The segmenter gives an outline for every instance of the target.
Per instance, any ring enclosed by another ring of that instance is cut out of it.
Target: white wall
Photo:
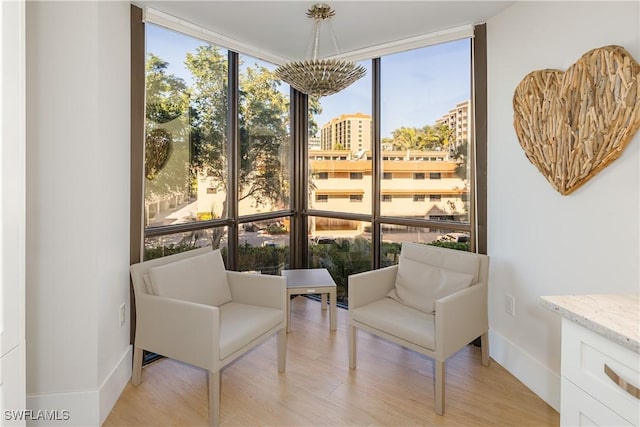
[[[31,409],[68,409],[71,419],[64,425],[97,425],[105,418],[130,375],[128,258],[129,254],[129,137],[130,122],[129,53],[129,2],[27,2],[27,9],[27,315],[27,406]],[[119,326],[119,306],[126,303],[126,325]]]
[[[527,159],[518,142],[513,126],[512,97],[516,86],[527,73],[538,69],[555,68],[564,70],[590,49],[612,44],[622,45],[640,62],[640,2],[518,2],[487,22],[488,52],[488,250],[492,262],[489,297],[492,358],[496,360],[555,408],[559,409],[560,318],[540,306],[540,296],[566,294],[639,293],[639,199],[640,133],[635,136],[620,158],[568,197],[559,195]],[[505,315],[504,300],[506,292],[516,297],[516,318]]]
[[[25,368],[25,149],[26,145],[25,124],[25,1],[13,1],[0,3],[0,148],[0,354],[0,425],[24,425],[24,421],[7,415],[6,411],[17,411],[25,409],[25,387],[26,383]]]

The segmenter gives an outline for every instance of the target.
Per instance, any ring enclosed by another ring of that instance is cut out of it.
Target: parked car
[[[438,242],[458,242],[460,243],[469,242],[469,235],[465,233],[447,233],[447,234],[439,236],[433,241]]]
[[[314,236],[316,237],[312,238],[312,242],[316,244],[335,244],[336,242],[335,238],[328,236]]]

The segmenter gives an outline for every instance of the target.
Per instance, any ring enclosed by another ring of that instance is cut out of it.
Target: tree
[[[215,46],[208,45],[197,47],[195,54],[187,53],[185,63],[193,78],[190,120],[190,136],[192,172],[212,173],[220,184],[226,183],[227,125],[227,113],[228,109],[227,92],[227,81],[228,69],[226,57],[221,54]]]
[[[415,150],[420,149],[424,136],[423,132],[419,129],[416,128],[402,127],[397,129],[392,132],[392,143],[395,149],[404,151],[409,150]]]
[[[280,82],[270,70],[257,64],[252,67],[246,67],[239,77],[239,138],[238,201],[249,199],[256,205],[287,203],[289,194],[288,171],[288,158],[289,98],[278,90]],[[227,194],[229,190],[227,172],[228,157],[227,120],[228,103],[227,96],[227,62],[215,46],[201,46],[192,54],[187,54],[186,65],[194,79],[192,106],[192,145],[194,173],[203,173],[212,178],[220,190]],[[221,216],[227,216],[228,208],[226,200],[222,205]],[[218,243],[223,234],[214,232],[214,246]]]
[[[464,140],[454,148],[451,154],[451,158],[457,161],[458,163],[455,170],[456,175],[463,180],[467,179],[467,171],[468,167],[467,163],[468,155],[468,141]]]
[[[289,98],[278,91],[279,81],[271,71],[256,64],[254,68],[249,67],[240,78],[240,107],[239,111],[240,137],[239,201],[251,197],[258,206],[268,203],[281,203],[288,200],[290,186],[287,178],[289,174],[285,169],[288,165],[288,156]]]
[[[145,161],[145,197],[147,201],[161,200],[170,195],[187,195],[189,190],[188,168],[188,119],[189,91],[184,81],[171,74],[167,74],[168,63],[154,54],[149,54],[146,63],[146,84]]]
[[[432,126],[427,125],[422,128],[423,137],[422,139],[424,144],[422,149],[431,150],[445,150],[449,145],[451,137],[451,131],[448,125],[440,123],[438,123]]]
[[[426,151],[443,150],[448,147],[451,137],[451,131],[448,125],[439,123],[435,125],[426,125],[421,128],[409,127],[402,127],[397,129],[392,132],[392,137],[383,139],[382,142],[385,145],[391,145],[394,149],[402,151],[411,150],[419,150]]]
[[[308,96],[308,136],[314,136],[318,135],[318,131],[319,127],[315,120],[315,116],[322,113],[322,107],[318,96]]]
[[[170,120],[177,116],[185,123],[184,132],[180,132],[181,141],[188,142],[190,156],[182,163],[190,166],[188,177],[194,186],[202,176],[210,177],[221,194],[228,194],[228,161],[229,147],[228,134],[228,65],[226,56],[216,46],[204,45],[186,55],[185,64],[193,79],[193,85],[188,87],[183,80],[166,73],[168,63],[154,55],[149,55],[147,63],[147,105],[149,127],[156,120]],[[282,206],[287,205],[290,192],[288,164],[289,142],[289,97],[278,89],[281,83],[266,67],[256,65],[242,68],[239,78],[239,109],[238,114],[239,134],[238,197],[240,201],[250,199],[255,205]],[[156,169],[162,169],[164,158],[176,154],[167,152],[166,147],[176,143],[173,134],[154,132],[150,127],[146,134],[154,136],[147,144],[155,153],[157,167],[151,169],[151,175],[155,174]],[[318,98],[309,97],[309,133],[315,135],[318,127],[313,117],[322,111]],[[216,215],[227,216],[228,209],[226,198]],[[214,245],[218,245],[224,230],[214,231]]]

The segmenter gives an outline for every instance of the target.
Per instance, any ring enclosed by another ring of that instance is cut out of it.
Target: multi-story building
[[[336,149],[343,150],[349,150],[353,152],[371,150],[371,129],[372,119],[370,115],[359,113],[353,114],[343,114],[331,120],[321,128],[321,150],[332,150]]]
[[[321,137],[308,137],[309,168],[310,172],[309,207],[318,210],[349,213],[370,214],[372,207],[372,185],[371,116],[364,114],[343,114],[331,120],[321,128]],[[433,151],[415,150],[386,150],[381,151],[382,168],[380,182],[382,215],[386,216],[457,220],[468,220],[468,181],[457,174],[462,162],[450,159],[448,150]],[[213,177],[201,176],[198,184],[197,211],[199,215],[211,212],[214,217],[224,204],[226,193],[220,191]],[[313,218],[310,231],[313,235],[318,230],[356,230],[363,226],[359,222],[334,219],[323,219],[328,223],[320,223]],[[446,116],[449,126],[465,125],[461,138],[466,138],[468,133],[467,127],[468,102],[461,103]],[[252,199],[245,199],[240,204],[241,212],[256,213],[276,208],[268,201],[258,204]]]
[[[317,136],[309,136],[308,139],[308,146],[309,150],[320,150],[321,148],[321,138]]]
[[[383,215],[390,216],[458,220],[464,219],[468,214],[468,185],[466,180],[459,177],[455,171],[461,163],[449,160],[447,151],[382,151],[381,210]],[[309,162],[312,181],[309,204],[312,209],[340,212],[368,214],[372,211],[372,169],[371,152],[367,151],[361,158],[355,158],[349,150],[309,150]],[[312,234],[319,230],[328,231],[331,227],[348,228],[350,222],[354,230],[359,227],[358,222],[333,220],[331,224],[312,223]]]
[[[436,120],[436,124],[440,124],[447,125],[451,130],[450,146],[456,147],[463,142],[468,140],[471,125],[470,118],[470,101],[468,100],[458,104],[446,114],[439,119]]]

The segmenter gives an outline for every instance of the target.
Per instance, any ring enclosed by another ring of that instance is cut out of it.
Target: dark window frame
[[[334,212],[315,211],[307,207],[308,159],[306,154],[307,132],[307,96],[291,88],[291,99],[292,200],[291,209],[254,215],[251,219],[267,219],[287,217],[292,219],[291,243],[296,259],[292,260],[292,268],[303,268],[306,263],[307,244],[306,225],[309,216],[345,217],[372,223],[372,242],[373,268],[379,268],[380,236],[380,224],[384,223],[425,227],[436,227],[442,229],[471,232],[471,250],[486,254],[486,156],[487,152],[486,61],[486,24],[474,27],[475,37],[470,39],[472,60],[471,87],[472,114],[469,119],[474,137],[470,142],[471,175],[475,176],[469,196],[470,222],[466,224],[410,218],[390,218],[382,216],[380,210],[380,180],[385,178],[382,173],[380,123],[381,112],[380,81],[380,58],[372,58],[372,137],[371,158],[373,162],[373,176],[378,178],[372,180],[372,214],[363,215]],[[141,10],[132,4],[131,25],[131,109],[132,113],[131,140],[131,236],[130,259],[133,264],[141,259],[143,247],[141,236],[157,236],[213,227],[229,227],[229,243],[230,267],[235,266],[238,226],[249,219],[234,214],[227,218],[144,230],[141,222],[144,196],[141,192],[143,176],[144,107],[144,40],[145,36]],[[239,66],[238,53],[229,51],[234,63],[229,65],[230,73]],[[230,114],[237,114],[237,101],[233,97],[232,108]],[[237,196],[232,193],[228,202],[237,204]],[[238,81],[230,79],[229,86],[236,86]],[[230,176],[235,176],[232,164]]]

